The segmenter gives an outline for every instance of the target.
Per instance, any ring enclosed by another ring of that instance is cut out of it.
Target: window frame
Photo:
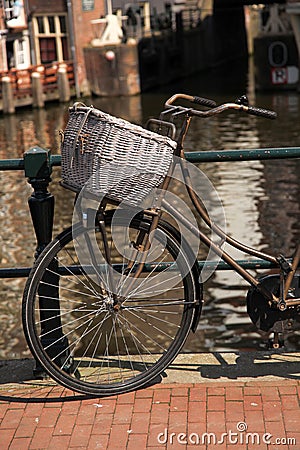
[[[36,59],[37,65],[41,64],[41,58],[40,39],[43,38],[45,39],[50,38],[55,39],[56,54],[57,58],[54,62],[61,62],[65,61],[64,56],[64,47],[62,43],[62,39],[66,39],[68,44],[67,45],[67,50],[70,55],[69,42],[69,36],[68,29],[67,14],[63,13],[50,13],[46,15],[44,14],[36,14],[32,19],[32,23],[34,36]],[[54,18],[54,32],[51,32],[50,29],[49,17]],[[61,31],[61,22],[60,17],[65,17],[64,22],[66,31],[64,32]],[[42,20],[43,26],[43,30],[42,33],[39,29],[39,20]]]

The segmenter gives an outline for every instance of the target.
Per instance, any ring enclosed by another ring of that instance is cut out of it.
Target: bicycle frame
[[[173,123],[161,119],[171,112],[172,118],[181,115],[183,116],[183,120],[177,141],[177,146],[175,150],[174,155],[179,157],[180,165],[187,192],[197,212],[206,225],[221,238],[221,245],[216,244],[165,200],[165,193],[168,189],[170,182],[176,163],[172,164],[166,177],[161,187],[161,192],[155,205],[151,208],[143,212],[152,216],[152,221],[151,232],[155,229],[162,211],[162,207],[183,225],[186,227],[209,248],[210,248],[237,273],[245,280],[259,291],[268,301],[271,306],[275,306],[283,311],[289,306],[295,306],[300,305],[300,299],[287,299],[288,293],[295,272],[298,266],[300,259],[300,244],[297,249],[291,265],[283,256],[276,257],[254,249],[244,244],[229,236],[212,221],[202,205],[200,200],[194,191],[191,178],[184,154],[183,144],[186,136],[193,116],[208,117],[222,112],[227,109],[236,109],[245,110],[253,114],[274,118],[273,112],[251,107],[242,103],[240,104],[225,104],[207,111],[201,111],[190,108],[172,106],[173,102],[179,98],[196,102],[193,97],[182,94],[176,94],[166,102],[167,109],[161,113],[159,120],[155,119],[150,119],[147,124],[154,123],[159,125],[168,127],[171,131],[172,137],[174,138],[176,130]],[[221,248],[225,241],[231,246],[248,254],[270,262],[277,265],[281,275],[281,292],[279,297],[275,295],[263,285]],[[138,277],[143,269],[144,262],[141,261],[137,270],[136,275]],[[148,250],[149,242],[146,242],[143,251]]]
[[[249,283],[260,291],[268,301],[279,306],[284,299],[286,306],[294,306],[300,304],[300,299],[296,299],[290,300],[286,298],[293,275],[298,266],[300,257],[300,245],[298,248],[293,260],[290,271],[285,283],[284,298],[280,299],[267,289],[245,269],[240,265],[226,252],[222,248],[216,244],[200,230],[192,224],[169,203],[164,198],[161,204],[164,209],[168,212],[183,225],[187,228],[208,247],[210,248],[238,274]],[[235,248],[243,251],[249,255],[258,257],[265,260],[277,264],[279,269],[283,270],[280,265],[280,261],[276,257],[257,251],[230,237],[223,231],[211,222],[191,188],[187,188],[188,193],[198,213],[205,223],[225,241]]]

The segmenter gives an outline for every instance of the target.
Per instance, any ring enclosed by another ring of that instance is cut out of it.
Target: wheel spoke
[[[161,227],[155,236],[147,258],[153,266],[149,272],[143,272],[137,277],[136,270],[143,255],[132,246],[132,242],[140,243],[146,236],[149,228],[149,221],[133,220],[130,226],[118,222],[119,232],[122,238],[122,249],[110,238],[114,235],[109,231],[111,215],[107,220],[111,268],[105,262],[96,267],[97,252],[104,254],[103,240],[98,228],[94,230],[95,242],[87,235],[86,228],[77,226],[64,232],[58,237],[60,243],[50,246],[41,254],[26,286],[23,302],[23,320],[28,342],[34,354],[51,376],[63,385],[79,392],[100,395],[120,393],[142,386],[161,373],[178,352],[185,340],[190,328],[196,303],[195,285],[184,255],[180,251],[180,247],[175,238]],[[84,262],[79,261],[77,249],[80,242],[86,242],[88,236],[88,244],[84,250]],[[110,292],[112,268],[113,272],[115,292]],[[158,272],[156,266],[163,263],[168,265]],[[114,271],[117,265],[121,273]]]

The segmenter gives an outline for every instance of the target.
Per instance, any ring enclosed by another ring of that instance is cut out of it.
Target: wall
[[[247,56],[247,42],[244,18],[240,10],[236,16],[223,17],[223,23],[219,17],[207,16],[203,22],[196,28],[185,31],[179,31],[170,35],[154,36],[150,38],[144,38],[139,43],[139,56],[141,83],[142,91],[161,84],[165,84],[173,80],[215,67],[222,64]],[[235,33],[231,33],[234,28]]]
[[[86,77],[86,72],[84,58],[83,48],[89,45],[92,39],[95,37],[93,33],[93,28],[90,22],[91,20],[100,18],[101,16],[105,15],[105,0],[94,0],[94,9],[85,11],[83,9],[83,0],[72,0],[72,10],[74,33],[74,42],[76,50],[76,62],[75,64],[77,68],[77,82],[80,86],[80,90],[83,94],[87,94],[89,90],[89,86]]]
[[[297,89],[299,86],[299,60],[297,47],[294,35],[291,33],[281,33],[279,34],[273,34],[259,35],[254,40],[254,54],[255,76],[255,85],[257,90],[282,90]]]
[[[69,18],[69,39],[72,52],[72,59],[74,59],[74,68],[76,72],[76,80],[77,90],[84,94],[90,93],[86,75],[83,52],[83,47],[87,46],[94,37],[93,27],[90,22],[91,20],[100,18],[101,16],[105,14],[105,0],[94,0],[90,1],[80,0],[54,0],[50,2],[46,0],[29,0],[29,11],[33,14],[42,14],[44,15],[63,12],[68,12]]]
[[[28,4],[29,12],[33,14],[37,14],[40,13],[44,14],[56,12],[56,13],[66,11],[66,1],[64,0],[28,0]]]
[[[244,22],[232,23],[235,28],[234,38],[220,27],[216,28],[216,23],[213,17],[207,17],[199,27],[186,31],[163,33],[139,40],[137,47],[133,45],[123,44],[116,46],[88,47],[84,49],[86,68],[91,90],[95,94],[100,96],[113,95],[132,95],[138,92],[139,87],[141,92],[175,80],[243,57],[247,58],[247,42]],[[114,52],[114,58],[109,60],[106,53],[110,50]]]
[[[140,90],[139,67],[138,60],[137,45],[131,45],[121,44],[119,45],[107,45],[99,47],[88,47],[84,49],[85,61],[87,74],[92,92],[96,95],[101,96],[125,96],[138,94]]]

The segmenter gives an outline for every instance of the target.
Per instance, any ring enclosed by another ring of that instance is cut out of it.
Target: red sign
[[[271,70],[271,74],[272,84],[276,85],[281,84],[287,84],[288,80],[288,76],[287,69],[286,67],[279,67],[275,68],[272,68]]]

